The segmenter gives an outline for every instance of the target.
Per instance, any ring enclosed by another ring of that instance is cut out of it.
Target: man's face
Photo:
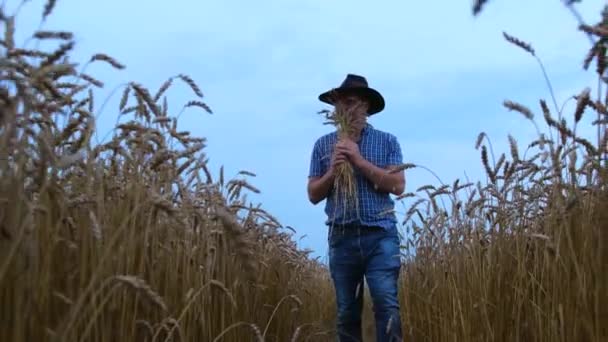
[[[355,95],[344,95],[339,97],[335,103],[336,108],[346,111],[351,111],[357,115],[366,115],[368,107],[367,102]]]

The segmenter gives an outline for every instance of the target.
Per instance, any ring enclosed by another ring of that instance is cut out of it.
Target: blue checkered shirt
[[[377,191],[372,183],[355,168],[355,175],[357,187],[358,203],[358,210],[351,208],[345,209],[341,202],[337,201],[331,189],[326,201],[325,212],[328,218],[325,224],[330,225],[357,224],[367,226],[379,226],[387,229],[393,227],[397,222],[395,214],[391,211],[394,207],[394,203],[389,194]],[[400,145],[394,135],[378,130],[367,124],[362,131],[358,144],[361,155],[368,161],[382,169],[388,166],[402,164],[402,153]],[[321,137],[315,142],[311,157],[309,177],[319,177],[324,175],[329,168],[334,147],[338,140],[337,132],[332,132]]]

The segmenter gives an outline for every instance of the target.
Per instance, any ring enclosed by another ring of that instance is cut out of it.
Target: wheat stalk
[[[346,162],[339,165],[336,170],[334,185],[334,195],[337,201],[342,202],[344,213],[354,208],[357,215],[359,206],[358,197],[357,183],[354,169],[351,163]],[[362,127],[361,122],[362,118],[357,117],[355,113],[360,110],[360,106],[355,106],[345,110],[341,107],[335,107],[332,112],[323,112],[327,120],[325,124],[330,124],[334,126],[338,137],[338,141],[345,139],[352,139],[360,133],[356,131]]]
[[[167,311],[167,306],[160,295],[155,292],[144,280],[135,276],[129,275],[115,275],[113,279],[139,292],[152,303],[154,304],[164,311]]]

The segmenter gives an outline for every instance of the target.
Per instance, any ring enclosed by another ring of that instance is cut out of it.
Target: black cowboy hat
[[[383,110],[385,106],[385,101],[381,94],[376,90],[368,86],[368,83],[365,77],[353,74],[348,74],[340,87],[332,89],[319,95],[319,100],[328,104],[334,105],[334,101],[333,99],[335,95],[350,94],[356,95],[361,97],[368,101],[369,103],[368,115],[373,115]]]

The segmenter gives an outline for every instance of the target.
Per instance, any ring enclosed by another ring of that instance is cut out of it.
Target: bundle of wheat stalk
[[[336,170],[333,195],[338,203],[343,204],[342,208],[345,214],[351,209],[355,208],[355,212],[358,216],[358,208],[357,185],[355,175],[355,171],[351,163],[347,162],[339,165]],[[336,106],[333,111],[323,111],[327,120],[326,124],[330,124],[336,127],[339,141],[346,139],[350,139],[357,140],[359,133],[358,128],[362,127],[362,120],[365,120],[356,114],[363,104],[359,104],[345,108],[341,106]]]

